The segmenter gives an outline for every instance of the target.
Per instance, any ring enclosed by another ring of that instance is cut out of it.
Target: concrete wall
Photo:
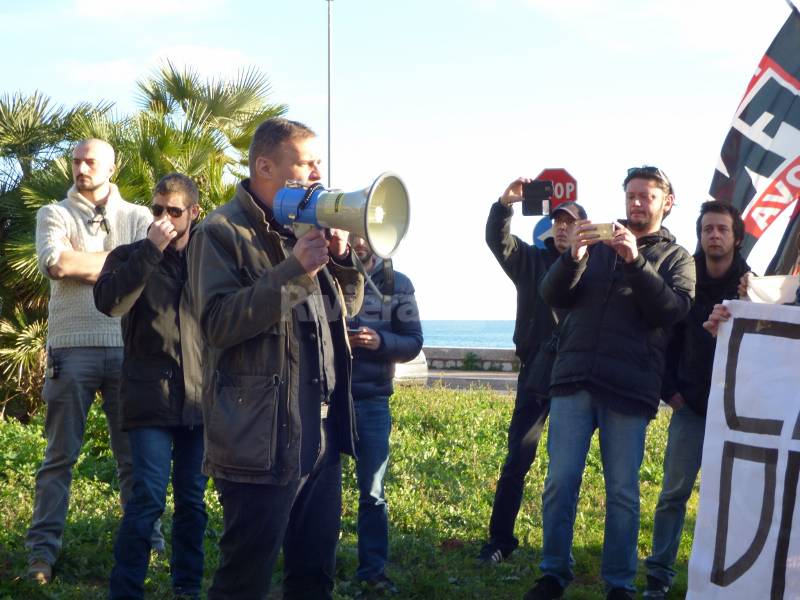
[[[480,348],[454,348],[432,347],[425,346],[423,349],[429,369],[437,370],[448,369],[465,370],[465,360],[475,363],[475,370],[512,372],[519,370],[519,360],[512,349]],[[468,355],[475,360],[470,361]]]

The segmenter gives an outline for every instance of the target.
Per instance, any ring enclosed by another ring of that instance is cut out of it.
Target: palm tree
[[[284,114],[287,106],[268,102],[270,89],[267,77],[254,68],[241,71],[233,80],[202,80],[192,68],[178,69],[169,61],[152,76],[138,82],[141,110],[132,116],[117,117],[111,114],[112,104],[96,106],[84,103],[70,109],[52,105],[51,100],[39,92],[0,96],[0,374],[7,376],[0,384],[0,408],[11,398],[36,398],[43,368],[48,286],[36,263],[34,232],[36,211],[43,205],[63,197],[72,182],[69,151],[76,140],[95,137],[107,140],[117,151],[117,169],[115,180],[124,199],[148,205],[155,183],[165,174],[177,171],[192,177],[198,185],[203,213],[231,198],[237,178],[244,175],[249,144],[256,127],[267,118]]]

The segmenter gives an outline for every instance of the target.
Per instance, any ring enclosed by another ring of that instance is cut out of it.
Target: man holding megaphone
[[[234,198],[211,213],[198,228],[189,250],[189,282],[195,309],[207,346],[204,365],[203,392],[206,444],[204,471],[213,478],[223,507],[224,527],[220,542],[220,563],[208,595],[209,600],[265,597],[280,547],[284,550],[283,598],[331,598],[341,511],[341,452],[354,453],[354,416],[350,386],[351,360],[346,338],[345,316],[357,314],[363,298],[363,278],[356,269],[346,232],[332,230],[329,237],[318,227],[299,234],[276,219],[274,201],[277,193],[291,181],[306,187],[321,179],[315,133],[301,123],[275,117],[262,123],[255,132],[249,151],[250,177],[239,183]]]

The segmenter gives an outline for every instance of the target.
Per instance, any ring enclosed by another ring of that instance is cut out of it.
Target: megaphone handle
[[[298,239],[310,231],[318,228],[313,225],[305,223],[292,222],[292,227],[296,238]]]

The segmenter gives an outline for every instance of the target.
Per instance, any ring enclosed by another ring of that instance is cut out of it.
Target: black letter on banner
[[[731,430],[752,433],[779,436],[784,422],[780,420],[741,416],[737,414],[735,402],[736,380],[736,371],[742,340],[745,334],[752,334],[772,336],[800,340],[800,325],[776,321],[736,318],[733,322],[726,364],[723,404],[727,425]]]
[[[781,520],[777,543],[771,591],[771,600],[781,600],[784,596],[787,558],[792,528],[793,515],[796,501],[798,481],[800,474],[800,452],[789,451],[785,476]]]
[[[731,584],[749,570],[763,549],[769,534],[774,510],[774,500],[776,484],[776,470],[778,455],[777,449],[757,447],[726,441],[723,448],[720,476],[720,488],[715,548],[710,581],[715,584],[724,587]],[[736,459],[764,463],[764,485],[761,512],[757,529],[751,544],[738,560],[728,568],[725,568],[731,496],[731,486],[734,463]]]

